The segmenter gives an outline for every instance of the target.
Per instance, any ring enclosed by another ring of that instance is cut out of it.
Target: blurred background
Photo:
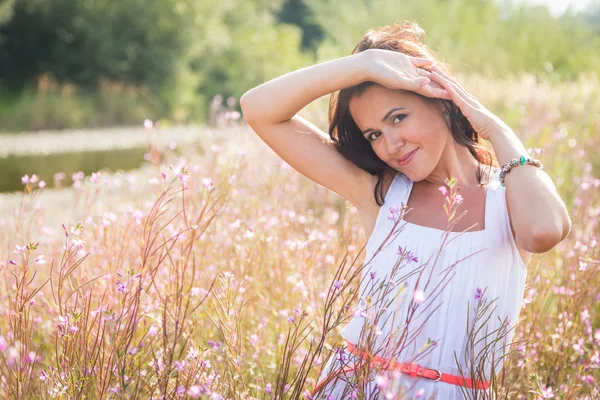
[[[527,281],[515,340],[519,340],[495,399],[600,399],[600,121],[600,0],[92,0],[0,0],[0,275],[0,398],[163,398],[302,399],[315,384],[326,355],[336,355],[335,334],[354,301],[356,282],[346,282],[346,276],[362,263],[365,237],[357,210],[336,193],[306,178],[281,159],[243,122],[238,98],[252,87],[291,71],[347,55],[369,28],[405,21],[416,21],[426,34],[425,41],[466,89],[516,132],[531,157],[540,159],[574,222],[570,235],[550,252],[534,255],[525,270]],[[301,115],[327,132],[327,95],[301,109]]]
[[[405,0],[401,2],[382,0],[130,0],[121,2],[104,0],[0,0],[0,192],[22,189],[21,176],[36,170],[52,186],[56,174],[83,171],[86,175],[103,167],[132,169],[144,162],[147,130],[161,128],[157,141],[172,147],[183,141],[189,142],[202,133],[202,127],[222,127],[243,122],[237,100],[248,89],[294,69],[347,55],[368,28],[406,19],[417,21],[427,34],[426,43],[450,65],[455,73],[478,74],[489,79],[506,79],[524,74],[554,83],[577,81],[583,75],[598,76],[600,61],[600,0]],[[324,128],[326,124],[326,109],[322,101],[312,119]]]

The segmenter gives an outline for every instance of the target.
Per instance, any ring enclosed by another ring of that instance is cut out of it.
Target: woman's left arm
[[[513,168],[505,177],[507,208],[517,243],[521,248],[532,253],[542,253],[550,250],[567,237],[571,229],[571,220],[566,207],[556,190],[554,183],[546,172],[540,168],[529,164],[524,164]],[[509,126],[488,110],[455,80],[434,64],[430,78],[443,86],[448,94],[448,99],[453,101],[469,121],[480,137],[490,141],[500,165],[504,165],[514,158],[518,158],[522,155],[528,156],[527,150]]]
[[[550,250],[567,237],[571,229],[571,221],[566,207],[556,190],[554,183],[548,174],[540,168],[529,164],[524,164],[513,168],[505,177],[507,207],[515,235],[515,239],[523,249],[533,253],[542,253]],[[504,165],[514,158],[518,158],[522,155],[528,156],[527,151],[515,133],[504,123],[491,131],[489,138],[500,165]]]

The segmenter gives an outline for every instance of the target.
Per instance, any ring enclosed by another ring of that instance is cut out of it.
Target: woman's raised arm
[[[245,120],[261,139],[294,169],[315,182],[334,191],[359,208],[367,201],[375,203],[373,192],[375,182],[370,174],[343,157],[333,146],[327,134],[311,123],[297,114],[304,107],[320,97],[341,89],[356,85],[367,80],[388,79],[390,74],[399,73],[397,78],[406,88],[418,90],[423,79],[416,74],[414,66],[408,61],[414,71],[404,76],[403,71],[390,71],[389,65],[376,62],[390,56],[379,51],[367,50],[362,52],[296,70],[275,78],[248,91],[239,100]],[[404,57],[409,61],[410,57],[395,52],[395,57]]]

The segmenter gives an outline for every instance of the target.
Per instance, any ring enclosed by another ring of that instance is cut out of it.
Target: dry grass
[[[81,179],[72,188],[40,189],[35,182],[27,184],[19,196],[3,196],[0,238],[0,265],[4,286],[0,293],[0,393],[9,398],[302,398],[313,388],[321,367],[341,342],[338,333],[355,303],[365,240],[356,211],[335,194],[294,172],[247,129],[207,132],[179,155],[167,150],[163,160],[138,171],[115,175],[103,173]],[[600,332],[598,239],[600,207],[599,190],[599,89],[596,81],[594,90],[540,89],[538,97],[515,96],[523,86],[493,82],[489,84],[489,103],[480,88],[483,104],[496,103],[508,122],[542,161],[566,203],[574,221],[571,235],[551,252],[534,256],[528,266],[528,283],[515,340],[528,342],[511,354],[501,381],[494,384],[499,398],[524,399],[550,398],[591,399],[598,397]]]

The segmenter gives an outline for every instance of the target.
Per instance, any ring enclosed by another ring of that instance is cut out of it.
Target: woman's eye
[[[397,118],[402,117],[401,120],[406,116],[402,114],[401,114],[399,115],[398,115],[392,118],[394,119],[391,120],[395,120]]]
[[[404,114],[400,114],[395,116],[392,118],[392,121],[396,120],[398,117],[400,121],[405,118],[406,115]],[[374,141],[378,136],[374,138],[373,138],[372,134],[373,135],[377,133],[381,133],[379,132],[374,132],[367,136],[369,141]]]
[[[380,132],[375,132],[373,133],[372,133],[369,135],[368,136],[369,141],[373,141],[377,138],[373,138],[372,134],[373,136],[375,133],[379,133]]]

